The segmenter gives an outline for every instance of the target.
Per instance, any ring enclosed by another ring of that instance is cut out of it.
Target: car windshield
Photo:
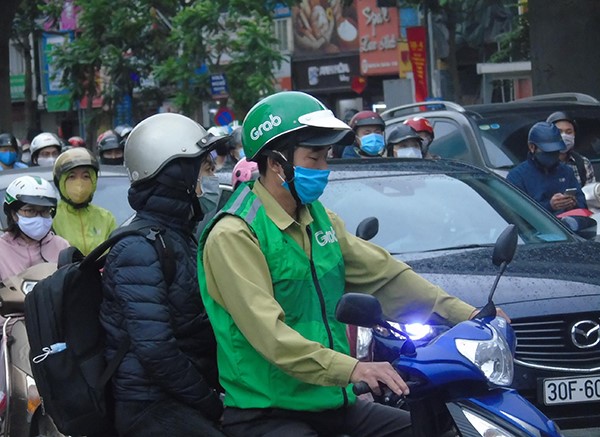
[[[572,238],[559,223],[519,192],[500,180],[487,174],[467,173],[452,174],[411,174],[359,177],[353,179],[331,180],[322,198],[324,205],[339,215],[344,220],[348,230],[354,233],[361,221],[368,217],[376,217],[379,221],[379,231],[372,241],[393,253],[421,252],[492,245],[510,222],[518,226],[520,244],[532,244],[571,240]]]
[[[99,178],[96,191],[92,203],[107,209],[112,212],[116,219],[116,223],[119,225],[135,213],[129,204],[127,195],[130,184],[127,177],[115,177],[105,176]]]

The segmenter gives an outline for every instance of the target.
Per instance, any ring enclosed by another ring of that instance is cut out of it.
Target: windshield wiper
[[[493,244],[490,243],[486,244],[467,244],[461,245],[451,246],[440,248],[425,250],[421,252],[434,252],[450,250],[455,250],[466,249],[477,248],[492,247],[495,245]]]
[[[399,252],[395,252],[389,253],[394,256],[415,253],[426,253],[442,251],[457,250],[466,249],[479,248],[492,247],[495,245],[490,243],[491,244],[469,244],[453,246],[425,250],[411,251]]]

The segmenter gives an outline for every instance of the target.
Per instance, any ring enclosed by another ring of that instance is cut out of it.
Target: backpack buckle
[[[150,228],[149,230],[148,228],[148,233],[146,236],[146,238],[152,241],[155,241],[157,236],[162,232],[158,229],[154,228]]]

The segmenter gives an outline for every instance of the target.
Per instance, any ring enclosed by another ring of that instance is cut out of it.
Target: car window
[[[444,158],[460,160],[472,162],[472,154],[468,146],[468,142],[460,128],[458,123],[453,120],[447,119],[432,119],[435,137],[430,147],[431,153]]]
[[[524,161],[527,156],[527,138],[529,130],[536,122],[543,121],[555,110],[540,108],[528,108],[522,109],[516,108],[512,111],[495,114],[487,114],[475,121],[484,137],[496,144],[498,148],[507,152],[507,156],[516,163]],[[584,105],[565,109],[577,122],[576,144],[575,150],[589,158],[594,162],[600,163],[600,107]]]
[[[560,224],[519,192],[501,180],[492,176],[468,173],[455,176],[441,175],[405,175],[361,178],[330,182],[322,198],[323,203],[343,219],[349,232],[354,233],[359,223],[366,218],[373,216],[379,218],[379,231],[372,241],[393,253],[432,251],[467,245],[493,245],[499,235],[510,222],[518,226],[521,245],[570,240],[570,236]]]

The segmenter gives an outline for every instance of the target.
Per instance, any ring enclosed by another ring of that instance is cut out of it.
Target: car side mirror
[[[381,306],[378,300],[373,295],[358,293],[345,293],[337,304],[335,315],[337,320],[343,323],[365,327],[371,327],[385,323],[383,319],[383,315]]]
[[[375,217],[368,217],[361,221],[357,227],[355,235],[360,238],[366,241],[370,240],[376,236],[379,230],[379,220]]]

